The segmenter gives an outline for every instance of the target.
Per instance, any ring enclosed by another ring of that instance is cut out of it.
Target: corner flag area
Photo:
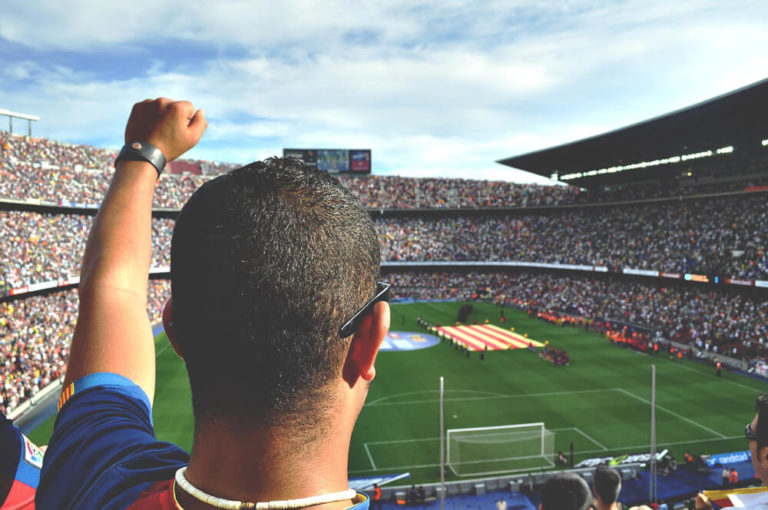
[[[443,327],[432,328],[432,331],[442,334],[460,343],[465,346],[470,350],[476,351],[481,350],[500,350],[509,349],[526,348],[531,344],[535,347],[544,347],[543,343],[530,339],[518,334],[490,324],[483,325],[474,325]]]

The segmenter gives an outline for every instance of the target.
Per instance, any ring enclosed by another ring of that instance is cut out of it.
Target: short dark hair
[[[758,416],[757,430],[754,431],[758,438],[758,447],[763,447],[768,446],[768,393],[758,395],[755,406]]]
[[[295,159],[273,158],[242,167],[204,183],[190,198],[176,220],[171,247],[171,272],[174,328],[188,369],[197,430],[206,419],[237,419],[237,423],[271,425],[293,422],[309,430],[316,430],[324,424],[323,411],[330,407],[328,383],[340,373],[352,337],[340,338],[339,329],[374,293],[380,269],[380,248],[374,224],[359,200],[336,180],[325,173],[306,167]]]
[[[600,465],[595,469],[593,477],[595,493],[599,496],[600,500],[605,504],[611,504],[617,501],[621,488],[621,477],[618,472],[605,465]]]
[[[546,482],[542,490],[541,497],[541,503],[543,510],[586,510],[591,500],[589,488],[584,479],[574,473],[564,472],[551,476]]]

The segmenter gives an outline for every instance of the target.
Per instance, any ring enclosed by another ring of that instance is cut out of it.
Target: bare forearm
[[[134,294],[145,301],[148,275],[151,257],[151,211],[153,192],[158,177],[154,167],[148,163],[136,161],[121,161],[118,165],[112,183],[91,229],[82,264],[80,292],[97,291],[100,287],[118,288],[126,292]]]
[[[121,160],[118,164],[112,182],[89,235],[81,271],[79,314],[74,334],[65,385],[94,372],[112,372],[127,377],[144,389],[151,401],[154,390],[154,345],[146,309],[148,275],[151,257],[151,210],[153,194],[158,172],[152,164],[142,161]],[[140,142],[158,148],[167,161],[172,161],[196,144],[207,125],[202,111],[195,112],[192,103],[161,98],[135,104],[127,124],[125,142]]]
[[[119,315],[129,321],[136,332],[131,354],[143,360],[141,370],[154,370],[153,346],[151,342],[151,327],[146,312],[148,274],[151,256],[151,204],[157,173],[148,162],[122,161],[117,166],[112,182],[91,228],[83,260],[79,290],[80,298],[80,312],[71,349],[71,355],[65,383],[68,384],[85,374],[100,371],[117,371],[125,354],[125,350],[114,350],[110,344],[111,321],[103,321],[99,318]],[[153,385],[149,385],[144,389],[152,399]]]

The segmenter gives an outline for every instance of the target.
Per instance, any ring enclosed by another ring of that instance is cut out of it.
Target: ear
[[[173,308],[172,297],[167,300],[162,316],[164,330],[173,349],[180,358],[183,359],[183,353],[175,332],[173,324]]]
[[[353,337],[343,370],[343,377],[350,386],[354,385],[358,377],[370,382],[375,376],[375,370],[374,363],[380,346],[389,329],[390,319],[390,310],[388,302],[379,302],[374,307],[371,313],[364,318]]]

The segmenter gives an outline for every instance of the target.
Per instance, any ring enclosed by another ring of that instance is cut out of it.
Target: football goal
[[[447,429],[447,455],[446,464],[456,476],[475,476],[554,467],[554,432],[547,430],[542,422],[525,424],[455,429]]]

